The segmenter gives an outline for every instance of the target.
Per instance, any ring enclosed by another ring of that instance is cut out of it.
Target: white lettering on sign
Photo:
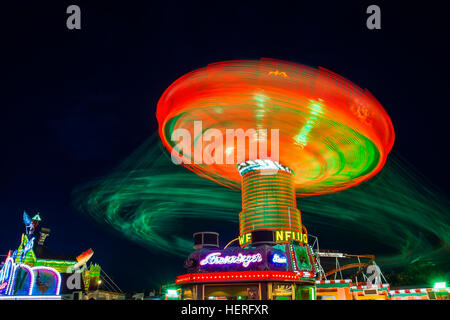
[[[287,258],[285,257],[283,257],[277,254],[274,254],[272,260],[273,263],[278,263],[282,264],[287,263]]]

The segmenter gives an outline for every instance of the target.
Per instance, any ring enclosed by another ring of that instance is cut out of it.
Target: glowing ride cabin
[[[350,188],[372,177],[381,170],[394,143],[394,131],[390,118],[379,102],[369,93],[336,74],[321,68],[317,69],[278,60],[262,59],[255,61],[228,61],[212,64],[189,73],[175,81],[163,94],[158,103],[157,116],[160,137],[175,161],[201,176],[242,193],[242,210],[239,214],[239,247],[218,248],[218,235],[206,232],[194,235],[197,250],[189,256],[185,263],[188,273],[177,278],[177,283],[181,285],[181,299],[311,299],[315,297],[315,281],[318,273],[317,256],[308,243],[308,233],[302,221],[296,202],[297,197],[320,195]],[[278,139],[268,136],[274,129]],[[229,140],[230,133],[240,132]],[[225,146],[223,137],[227,138]]]

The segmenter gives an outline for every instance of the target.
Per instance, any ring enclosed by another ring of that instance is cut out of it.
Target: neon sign
[[[289,230],[274,230],[275,232],[275,242],[280,243],[289,243],[293,240],[301,242],[305,244],[309,243],[308,242],[308,235],[305,233]],[[251,242],[251,233],[249,232],[239,236],[239,244],[242,245],[246,244]]]
[[[262,255],[259,253],[246,255],[241,253],[240,252],[237,256],[235,255],[221,257],[221,252],[215,252],[208,255],[202,260],[199,262],[202,266],[207,264],[211,265],[234,264],[242,264],[243,267],[248,267],[251,263],[260,262],[262,261]]]
[[[283,256],[279,256],[281,255],[275,253],[272,258],[272,262],[275,263],[279,264],[283,264],[287,263],[287,258]]]

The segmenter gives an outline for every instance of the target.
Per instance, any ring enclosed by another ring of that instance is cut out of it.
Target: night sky
[[[44,224],[52,230],[46,244],[52,252],[75,255],[92,247],[95,252],[94,258],[123,290],[138,291],[172,280],[182,271],[183,260],[151,251],[130,241],[75,209],[70,195],[75,187],[108,173],[157,130],[155,114],[157,101],[165,89],[180,76],[190,71],[221,60],[275,58],[313,66],[321,66],[340,74],[363,88],[368,88],[383,105],[391,117],[396,133],[395,149],[448,196],[449,192],[449,116],[448,20],[441,2],[428,1],[420,6],[404,1],[386,2],[344,1],[241,2],[232,4],[228,1],[197,4],[187,0],[179,3],[140,1],[115,2],[109,1],[4,1],[0,3],[1,126],[0,255],[17,247],[23,230],[22,213],[25,209],[32,216],[39,210]],[[371,4],[379,4],[382,15],[382,30],[366,29],[366,7]],[[75,3],[81,7],[81,30],[68,30],[66,26],[66,7]],[[338,235],[322,234],[321,247],[340,248]],[[229,231],[229,238],[236,233],[237,228]]]

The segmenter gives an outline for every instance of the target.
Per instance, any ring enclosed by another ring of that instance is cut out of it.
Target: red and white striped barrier
[[[316,281],[316,284],[340,284],[351,283],[351,279],[346,279],[344,280],[320,280]]]
[[[392,295],[401,294],[418,293],[427,293],[428,289],[429,290],[431,289],[422,288],[420,289],[411,289],[393,290],[389,291],[389,294]]]
[[[389,284],[377,284],[379,285],[374,285],[367,287],[369,286],[352,286],[351,289],[354,290],[368,289],[372,289],[379,288],[377,289],[384,288],[389,288]]]

